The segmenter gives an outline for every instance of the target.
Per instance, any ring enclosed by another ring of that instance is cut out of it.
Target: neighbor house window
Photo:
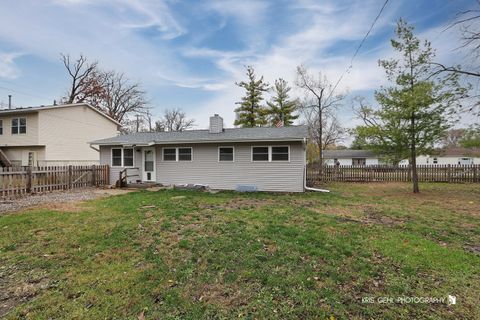
[[[178,161],[191,161],[192,159],[192,148],[178,148]]]
[[[274,161],[289,161],[289,147],[287,146],[274,146],[272,147],[271,148],[271,160]]]
[[[192,161],[192,148],[190,147],[181,147],[179,148],[164,148],[163,151],[163,161]]]
[[[134,158],[133,160],[134,153],[133,148],[113,148],[111,152],[111,156],[112,156],[111,162],[113,167],[133,167],[134,163]]]
[[[438,162],[438,158],[434,157],[436,158],[433,158],[433,164],[437,164]]]
[[[229,162],[233,162],[234,160],[234,148],[232,147],[219,147],[218,152],[218,161],[225,162],[223,161]]]
[[[166,161],[176,161],[176,148],[164,148],[163,151],[163,160]]]
[[[26,132],[26,118],[22,117],[24,118],[13,118],[12,121],[12,125],[11,130],[12,134],[25,134]]]
[[[269,161],[289,161],[289,146],[262,146],[260,147],[252,147],[252,161],[256,162]]]
[[[4,134],[3,133],[3,120],[0,120],[0,135]]]

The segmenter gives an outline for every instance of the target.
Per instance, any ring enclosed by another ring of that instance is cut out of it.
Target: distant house
[[[373,165],[377,165],[380,163],[380,159],[378,155],[371,151],[367,150],[352,150],[347,149],[343,150],[324,150],[323,155],[324,163],[327,165],[334,165],[337,163],[340,165],[354,165],[358,166],[361,165],[366,166]]]
[[[0,110],[0,166],[21,165],[50,166],[71,164],[78,165],[99,163],[98,159],[99,155],[98,150],[92,149],[88,142],[92,140],[110,137],[117,134],[120,124],[102,112],[87,104],[72,104],[20,108]]]
[[[222,119],[218,114],[210,117],[209,130],[189,130],[181,132],[164,132],[136,133],[93,141],[92,144],[100,147],[100,163],[111,165],[110,183],[115,183],[119,178],[120,171],[127,169],[129,182],[154,182],[167,185],[184,184],[197,184],[206,185],[214,189],[247,189],[265,191],[304,192],[305,176],[307,130],[305,126],[238,128],[224,128]]]
[[[471,149],[456,147],[458,148],[454,148],[440,149],[429,155],[424,155],[418,156],[416,161],[418,165],[463,165],[480,164],[480,149]],[[409,163],[409,159],[405,159],[400,162],[401,165],[406,165]]]

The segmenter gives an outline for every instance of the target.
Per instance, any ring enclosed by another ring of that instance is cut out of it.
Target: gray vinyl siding
[[[110,184],[113,185],[119,178],[119,174],[121,170],[125,169],[125,167],[113,167],[111,161],[111,148],[121,148],[121,146],[100,146],[100,164],[108,164],[110,167]],[[141,153],[134,150],[134,168],[128,168],[128,175],[134,176],[128,178],[128,182],[134,182],[141,179],[141,172],[140,168],[142,160],[141,157]]]
[[[181,184],[185,183],[204,184],[214,189],[222,189],[233,190],[239,185],[256,185],[260,191],[303,192],[304,158],[304,150],[301,142],[283,142],[274,144],[270,143],[212,144],[187,145],[193,148],[193,162],[177,162],[163,161],[162,154],[163,145],[158,145],[156,151],[157,158],[156,169],[157,181],[163,184]],[[262,146],[279,145],[290,145],[290,162],[251,162],[251,149],[252,145]],[[234,162],[218,162],[218,150],[218,146],[234,146]]]
[[[239,143],[179,145],[156,145],[156,181],[163,184],[203,184],[215,189],[234,190],[239,185],[254,185],[261,191],[290,192],[304,192],[303,184],[304,178],[305,154],[302,142],[284,142],[272,143],[267,142],[263,143]],[[251,162],[251,146],[290,146],[290,160],[286,162],[275,161],[269,162]],[[163,161],[163,147],[192,147],[193,153],[193,161]],[[218,146],[234,146],[234,162],[218,162]],[[101,146],[101,163],[111,165],[111,146]],[[118,180],[119,171],[124,168],[112,167],[110,171],[111,184]],[[134,151],[135,165],[141,169],[141,152]]]

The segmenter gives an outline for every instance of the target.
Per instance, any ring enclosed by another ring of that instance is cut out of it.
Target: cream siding
[[[99,157],[98,152],[90,147],[88,143],[90,141],[111,137],[117,135],[117,125],[97,112],[86,106],[73,106],[70,107],[46,109],[39,112],[39,143],[46,146],[45,155],[45,161],[52,163],[76,162],[79,163],[97,163]]]
[[[37,113],[20,113],[18,114],[0,115],[0,120],[3,120],[3,133],[0,137],[0,147],[13,146],[30,146],[39,144],[38,133],[39,126],[38,115]],[[11,124],[13,118],[26,118],[26,134],[12,134],[11,132],[12,122]]]

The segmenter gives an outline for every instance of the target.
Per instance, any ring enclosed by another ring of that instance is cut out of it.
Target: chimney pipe
[[[11,104],[11,100],[12,96],[10,93],[8,96],[9,101],[8,104],[8,108],[11,109],[12,105]]]

